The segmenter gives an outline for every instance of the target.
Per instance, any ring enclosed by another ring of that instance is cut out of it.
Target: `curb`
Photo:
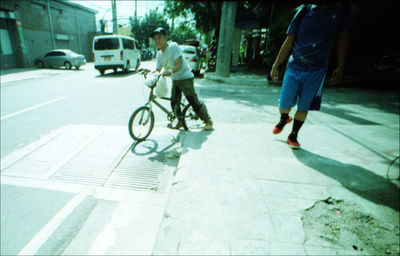
[[[278,82],[270,82],[265,78],[261,76],[258,77],[260,78],[240,78],[234,75],[229,77],[221,77],[217,76],[213,73],[204,73],[204,79],[206,79],[217,83],[233,85],[238,85],[255,86],[259,87],[260,86],[265,87],[274,86],[278,84],[280,83]]]

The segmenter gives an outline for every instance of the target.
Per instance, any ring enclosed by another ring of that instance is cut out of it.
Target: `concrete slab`
[[[304,149],[298,150],[291,150],[286,143],[287,130],[278,136],[271,133],[273,125],[264,123],[248,124],[214,123],[214,131],[191,131],[187,135],[168,203],[153,254],[233,254],[241,252],[251,244],[257,244],[255,251],[267,251],[272,254],[307,255],[304,245],[306,239],[301,218],[305,209],[309,208],[317,201],[333,196],[352,201],[364,201],[363,208],[374,214],[385,212],[384,217],[390,216],[392,221],[398,220],[398,206],[392,196],[398,190],[398,185],[386,179],[383,170],[388,162],[369,148],[326,126],[309,124],[302,131],[300,139]],[[323,241],[316,240],[306,243],[311,253],[328,252],[339,254],[347,251]],[[372,150],[383,150],[392,148],[394,144],[389,141],[376,147],[371,145]],[[385,126],[374,126],[375,131],[389,131]],[[360,135],[365,131],[365,126],[358,126]],[[363,161],[360,156],[368,156],[369,161]],[[237,241],[242,241],[243,247],[241,247]]]

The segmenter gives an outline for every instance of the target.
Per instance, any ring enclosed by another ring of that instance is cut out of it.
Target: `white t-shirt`
[[[182,61],[181,68],[180,70],[176,72],[171,74],[171,79],[176,80],[182,80],[187,79],[194,78],[194,75],[186,61],[182,56],[182,52],[178,44],[174,42],[169,42],[167,47],[165,51],[163,53],[160,49],[157,54],[157,70],[164,68],[166,70],[171,70],[174,65],[174,61],[180,57]]]

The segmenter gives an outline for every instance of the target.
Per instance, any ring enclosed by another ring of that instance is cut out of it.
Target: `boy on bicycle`
[[[185,60],[183,59],[181,50],[177,43],[173,42],[168,42],[166,32],[163,28],[158,27],[151,35],[157,48],[160,50],[157,55],[156,71],[161,73],[161,69],[164,68],[163,76],[170,76],[172,80],[171,102],[171,106],[180,120],[176,126],[170,125],[170,128],[177,129],[183,126],[182,115],[180,104],[181,98],[183,93],[195,112],[205,124],[204,130],[212,130],[213,123],[208,113],[206,106],[199,100],[194,88],[194,75]]]

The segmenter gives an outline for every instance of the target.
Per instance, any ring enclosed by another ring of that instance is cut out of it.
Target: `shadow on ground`
[[[122,71],[114,72],[113,71],[106,73],[103,75],[98,74],[95,78],[121,78],[130,76],[136,74],[136,71],[132,71],[127,72]]]
[[[346,164],[308,151],[304,149],[300,150],[294,150],[293,153],[298,160],[304,164],[325,175],[339,182],[343,187],[360,196],[372,202],[389,207],[399,212],[399,187],[389,180],[357,165]]]

